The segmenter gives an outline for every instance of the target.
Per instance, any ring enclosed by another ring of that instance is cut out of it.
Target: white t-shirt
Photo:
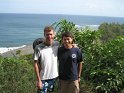
[[[43,44],[41,44],[37,46],[36,46],[34,54],[34,60],[38,60],[39,59],[40,60],[40,64],[41,68],[40,75],[42,80],[51,79],[58,77],[58,70],[57,55],[59,43],[57,42],[52,42],[54,43],[50,46],[47,46]]]

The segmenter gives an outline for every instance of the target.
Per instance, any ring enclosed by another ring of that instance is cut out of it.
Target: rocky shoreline
[[[0,56],[7,57],[12,57],[16,55],[18,54],[16,54],[18,50],[19,52],[20,50],[20,54],[23,55],[29,54],[33,54],[33,49],[32,45],[26,45],[25,47],[13,50],[11,50],[7,52],[0,54]]]

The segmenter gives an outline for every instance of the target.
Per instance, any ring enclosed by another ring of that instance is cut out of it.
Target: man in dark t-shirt
[[[63,44],[62,46],[58,48],[58,52],[59,68],[59,93],[79,93],[79,86],[80,78],[82,70],[82,54],[80,49],[76,47],[73,47],[73,40],[74,38],[71,32],[66,32],[62,34],[62,40]]]

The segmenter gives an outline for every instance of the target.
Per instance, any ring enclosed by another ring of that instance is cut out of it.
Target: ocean
[[[101,23],[106,22],[111,23],[113,22],[123,24],[124,22],[124,18],[118,17],[111,17],[97,16],[93,16],[75,15],[68,15],[50,14],[23,14],[5,13],[0,13],[0,53],[3,53],[13,49],[18,49],[16,48],[24,47],[26,45],[32,45],[32,43],[36,38],[43,37],[43,28],[47,25],[53,24],[54,22],[58,22],[62,19],[66,19],[68,21],[72,22],[78,26],[85,26],[98,27]]]

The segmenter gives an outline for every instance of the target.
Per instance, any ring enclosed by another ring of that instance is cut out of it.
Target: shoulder
[[[61,52],[65,50],[64,46],[59,46],[58,48],[58,52]]]
[[[53,41],[53,44],[51,45],[55,46],[59,46],[59,42],[57,41]]]
[[[33,43],[33,49],[35,49],[35,47],[41,43],[45,42],[44,41],[44,38],[38,38],[34,40]]]
[[[44,43],[40,43],[38,46],[37,44],[35,49],[39,50],[43,49],[46,45]]]
[[[80,53],[81,53],[81,51],[78,47],[74,47],[73,49],[72,47],[72,50],[77,52]]]
[[[77,51],[81,50],[77,47],[73,47],[72,49]]]
[[[64,46],[62,44],[60,47],[59,45],[59,49],[64,49]]]

